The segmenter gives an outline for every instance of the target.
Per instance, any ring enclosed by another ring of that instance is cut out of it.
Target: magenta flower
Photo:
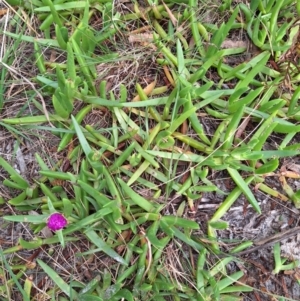
[[[60,230],[66,226],[67,224],[67,219],[62,215],[64,214],[58,213],[54,213],[50,215],[47,221],[47,225],[50,230],[55,231]]]

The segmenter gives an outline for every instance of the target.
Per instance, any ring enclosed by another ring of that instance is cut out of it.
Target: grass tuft
[[[299,155],[298,130],[299,68],[299,6],[297,1],[215,1],[210,5],[198,0],[126,2],[122,1],[28,1],[6,0],[1,10],[0,37],[2,41],[0,52],[0,122],[0,138],[1,202],[4,206],[0,225],[9,226],[16,237],[10,237],[9,246],[1,249],[0,296],[6,300],[175,300],[248,300],[266,292],[264,285],[248,277],[247,267],[241,259],[253,247],[256,251],[259,242],[253,239],[224,239],[224,233],[232,228],[231,214],[244,198],[243,213],[253,220],[259,215],[266,217],[267,211],[258,193],[293,210],[300,207],[300,194],[293,180],[300,178],[299,167],[285,163]],[[279,242],[285,238],[278,233],[266,241],[266,246],[274,245],[274,265],[268,274],[275,275],[296,270],[300,260],[287,261],[282,255]],[[63,217],[63,228],[53,225],[49,230],[49,216]],[[283,287],[281,299],[293,300],[297,297]],[[201,209],[208,205],[210,212]],[[216,200],[206,204],[212,198]]]

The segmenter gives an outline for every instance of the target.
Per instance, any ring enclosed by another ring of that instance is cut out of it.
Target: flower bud
[[[67,219],[62,215],[64,214],[58,213],[54,213],[50,215],[47,221],[47,225],[50,230],[55,231],[60,230],[66,226],[67,224]]]

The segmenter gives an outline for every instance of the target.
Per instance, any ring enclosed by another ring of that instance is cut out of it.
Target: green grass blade
[[[151,202],[147,201],[146,199],[142,197],[131,189],[124,181],[119,178],[118,177],[118,181],[125,193],[134,203],[148,212],[152,212],[154,211],[154,207]]]
[[[68,297],[76,299],[77,295],[76,291],[71,288],[55,271],[41,260],[40,259],[36,259],[38,263],[49,277],[49,278],[53,280],[55,284],[59,287],[61,291],[65,293]]]
[[[90,240],[90,241],[103,251],[106,254],[118,262],[122,264],[127,266],[128,265],[126,261],[117,253],[102,240],[94,230],[89,230],[85,232],[85,234]]]
[[[73,115],[71,116],[74,127],[75,130],[81,146],[87,158],[92,151],[92,150],[85,137],[81,129],[81,128]]]
[[[244,180],[238,172],[238,171],[229,167],[228,166],[227,170],[236,184],[243,192],[247,198],[249,202],[253,207],[260,215],[261,211],[261,210],[257,201],[254,196],[252,192]]]

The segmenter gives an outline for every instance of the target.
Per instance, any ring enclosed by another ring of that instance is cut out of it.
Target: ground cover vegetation
[[[244,210],[258,216],[262,214],[261,204],[256,195],[257,191],[293,210],[300,209],[300,193],[292,182],[300,178],[298,165],[286,165],[285,160],[298,158],[300,142],[297,134],[300,129],[299,82],[300,35],[299,30],[300,2],[295,0],[214,0],[116,1],[102,0],[80,1],[58,0],[7,0],[1,3],[0,108],[1,226],[2,232],[8,235],[1,237],[0,300],[200,300],[296,300],[298,293],[261,291],[249,281],[243,255],[263,246],[254,240],[221,240],[218,234],[231,227],[226,215],[242,197]],[[272,275],[298,271],[298,259],[282,257],[280,239],[276,235],[264,243],[271,247],[273,260]],[[207,195],[218,197],[219,201],[205,220],[199,212]],[[291,222],[291,228],[280,236],[286,238],[298,231],[295,223]],[[280,185],[276,188],[268,181],[273,177]]]

